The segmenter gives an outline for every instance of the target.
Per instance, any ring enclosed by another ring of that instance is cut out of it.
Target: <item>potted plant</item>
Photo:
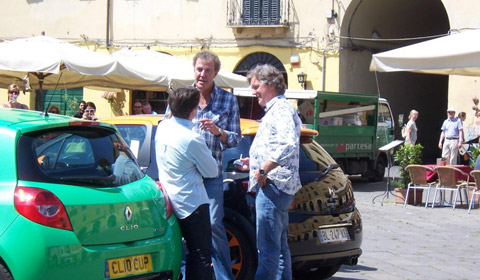
[[[410,181],[410,177],[406,167],[412,164],[421,164],[422,160],[422,153],[423,147],[420,143],[413,146],[409,145],[403,145],[395,152],[394,157],[395,162],[399,165],[400,177],[392,181],[392,185],[397,187],[394,189],[396,197],[396,203],[400,203],[403,204],[405,199],[407,187]],[[421,189],[416,189],[416,194],[417,200],[422,198],[423,190]],[[407,202],[408,204],[412,204],[414,200],[414,196],[413,192],[410,192]]]

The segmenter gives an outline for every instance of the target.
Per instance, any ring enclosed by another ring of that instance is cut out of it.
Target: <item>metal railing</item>
[[[227,0],[227,26],[234,27],[239,26],[289,26],[290,20],[290,4],[291,0]]]

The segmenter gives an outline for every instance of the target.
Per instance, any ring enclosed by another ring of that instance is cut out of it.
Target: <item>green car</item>
[[[46,115],[41,112],[15,109],[0,109],[0,144],[2,148],[0,165],[0,279],[111,279],[131,277],[137,279],[178,279],[182,248],[180,228],[162,186],[143,174],[135,158],[113,125],[83,120],[52,114]]]

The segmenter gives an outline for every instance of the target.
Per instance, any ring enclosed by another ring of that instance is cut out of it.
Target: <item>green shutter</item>
[[[72,117],[78,108],[78,104],[83,98],[83,88],[76,88],[72,89],[66,89],[48,90],[44,90],[43,93],[44,96],[42,105],[44,110],[48,109],[49,106],[54,105],[58,106],[61,110],[62,114],[70,116]]]

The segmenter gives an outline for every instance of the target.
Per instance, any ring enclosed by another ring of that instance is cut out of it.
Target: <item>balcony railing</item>
[[[232,27],[288,27],[290,20],[290,0],[227,0],[227,26]]]

